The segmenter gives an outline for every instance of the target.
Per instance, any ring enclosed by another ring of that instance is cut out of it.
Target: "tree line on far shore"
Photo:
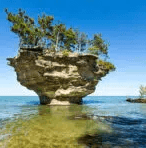
[[[90,53],[98,56],[99,57],[104,57],[105,60],[108,56],[108,49],[109,43],[102,39],[102,35],[100,34],[94,34],[92,39],[89,39],[86,33],[80,32],[79,29],[67,28],[65,24],[57,22],[59,23],[55,24],[54,22],[54,18],[55,17],[44,14],[42,16],[38,16],[37,24],[34,19],[26,14],[26,12],[21,9],[19,9],[17,14],[8,11],[8,9],[4,9],[7,15],[7,20],[12,23],[11,30],[13,32],[19,37],[20,41],[19,46],[22,47],[36,47],[36,46],[50,50],[53,50],[57,52],[63,51],[65,50],[71,52]],[[108,65],[110,71],[116,70],[115,69],[114,65],[109,62],[107,62],[104,60],[102,60],[102,63],[104,63],[104,65]],[[100,62],[101,64],[101,59],[100,58]]]

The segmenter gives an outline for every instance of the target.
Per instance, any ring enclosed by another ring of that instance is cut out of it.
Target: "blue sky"
[[[139,85],[146,85],[146,1],[144,0],[135,1],[131,0],[124,0],[120,1],[114,0],[101,0],[103,1],[95,0],[55,0],[24,0],[26,1],[18,0],[8,0],[4,1],[0,0],[1,5],[0,6],[0,65],[0,95],[35,95],[35,93],[27,89],[19,84],[16,79],[16,74],[13,68],[7,65],[6,58],[16,56],[18,48],[18,37],[14,33],[10,32],[10,23],[6,19],[6,15],[3,8],[7,8],[13,12],[17,12],[18,8],[26,10],[27,14],[35,18],[44,11],[47,14],[54,15],[55,20],[59,20],[67,25],[68,27],[71,26],[75,28],[79,28],[81,31],[85,32],[90,36],[95,33],[102,33],[104,39],[110,42],[109,52],[110,60],[117,67],[116,71],[111,73],[104,78],[99,83],[96,88],[94,95],[109,96],[114,96],[123,95],[121,96],[139,95]]]

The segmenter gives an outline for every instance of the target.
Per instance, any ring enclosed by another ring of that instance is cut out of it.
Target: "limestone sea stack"
[[[33,49],[33,48],[28,49],[24,48],[20,48],[17,56],[13,58],[8,58],[9,63],[8,64],[14,68],[16,72],[17,76],[17,80],[19,81],[21,85],[29,89],[34,91],[38,95],[40,100],[40,104],[61,105],[68,105],[72,103],[78,104],[82,104],[82,98],[94,92],[95,91],[95,87],[98,83],[101,78],[106,75],[109,71],[102,66],[103,65],[98,65],[96,61],[97,61],[98,57],[94,55],[90,54],[85,54],[71,53],[71,51],[68,55],[61,52],[48,52],[48,50],[43,50],[40,48]]]

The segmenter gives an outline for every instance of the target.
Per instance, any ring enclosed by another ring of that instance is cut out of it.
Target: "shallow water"
[[[99,120],[103,115],[103,121],[110,125],[114,130],[112,137],[111,135],[105,136],[110,142],[115,144],[116,145],[121,145],[122,147],[138,147],[145,148],[146,146],[146,104],[136,103],[132,103],[125,101],[127,97],[119,96],[121,97],[117,97],[113,96],[115,97],[88,97],[84,99],[84,104],[85,104],[93,109],[93,113]],[[135,98],[137,97],[133,97],[131,98]],[[128,146],[127,145],[128,142]]]
[[[57,122],[60,122],[61,124],[60,128],[66,125],[66,124],[70,124],[70,130],[68,126],[68,131],[73,134],[78,133],[78,136],[71,136],[75,140],[76,139],[81,145],[85,145],[89,147],[98,147],[102,145],[102,147],[112,147],[116,146],[125,147],[135,147],[146,148],[146,104],[130,103],[125,101],[127,97],[110,97],[112,96],[106,97],[97,97],[89,96],[83,99],[84,105],[65,108],[61,110],[55,107],[40,106],[38,97],[0,97],[0,125],[2,130],[6,124],[12,122],[12,121],[16,123],[18,119],[23,119],[23,121],[29,121],[26,123],[32,123],[34,122],[40,124],[40,120],[47,122],[49,121],[44,118],[49,118],[51,122],[50,125],[51,126]],[[96,125],[91,121],[80,120],[80,114],[87,114],[91,116],[99,126]],[[76,114],[78,120],[74,120],[68,117],[74,116]],[[113,129],[111,134],[107,127],[109,126]],[[17,126],[17,130],[22,122]],[[57,120],[62,118],[65,120]],[[76,145],[76,147],[80,147],[80,145]],[[37,129],[41,128],[38,125]],[[44,124],[44,127],[48,125]],[[103,132],[99,131],[102,129]],[[31,130],[32,133],[35,132]],[[56,129],[56,133],[58,132]],[[75,139],[73,137],[77,137]]]
[[[28,118],[22,118],[22,116],[12,121],[7,124],[5,130],[1,133],[5,136],[9,136],[0,143],[1,145],[5,145],[5,147],[12,148],[27,148],[25,147],[32,148],[36,147],[39,148],[57,147],[60,148],[73,148],[75,147],[80,148],[85,147],[85,143],[78,140],[80,138],[84,136],[85,135],[91,135],[95,133],[104,133],[108,131],[110,132],[110,127],[109,127],[101,122],[98,122],[98,124],[93,120],[89,119],[89,117],[85,114],[90,111],[89,110],[86,106],[70,105],[72,106],[38,106],[38,113],[35,114]]]

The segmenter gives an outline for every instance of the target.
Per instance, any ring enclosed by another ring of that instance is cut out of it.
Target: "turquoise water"
[[[103,139],[104,141],[108,140],[112,143],[117,143],[117,145],[122,145],[123,147],[128,143],[129,143],[129,147],[140,147],[145,148],[146,146],[146,104],[136,103],[130,103],[125,101],[127,97],[119,96],[113,96],[115,97],[109,96],[104,97],[94,96],[89,96],[85,98],[84,97],[83,102],[85,107],[90,108],[90,114],[93,114],[93,118],[96,119],[100,120],[105,123],[111,126],[114,130],[114,132],[112,136],[105,135],[105,139]],[[39,113],[39,98],[34,96],[25,97],[19,96],[6,96],[4,97],[0,97],[0,127],[2,127],[7,123],[12,120],[14,120],[21,117],[22,118],[29,117],[30,115],[34,115]]]
[[[21,96],[0,96],[0,119],[2,119],[15,118],[18,114],[21,115],[31,114],[31,113],[35,114],[37,111],[37,106],[39,105],[39,101],[38,97],[32,96],[27,97]]]
[[[106,96],[102,97],[90,96],[91,97],[86,97],[84,100],[84,104],[93,108],[93,113],[97,115],[110,116],[114,116],[130,118],[137,119],[146,119],[146,104],[138,103],[130,103],[126,101],[126,97],[120,96]],[[130,97],[133,98],[138,98],[136,97]]]
[[[18,118],[24,118],[24,117],[28,118],[28,116],[37,114],[38,112],[39,101],[38,97],[34,96],[26,96],[28,97],[22,96],[0,96],[0,128],[4,127],[2,126],[4,125],[11,121],[12,121]]]

